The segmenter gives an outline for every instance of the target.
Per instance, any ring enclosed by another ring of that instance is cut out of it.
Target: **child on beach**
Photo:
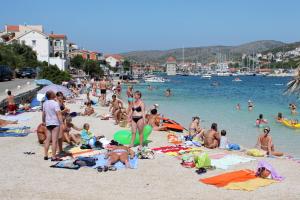
[[[229,142],[227,137],[226,136],[226,130],[222,130],[221,132],[221,136],[219,148],[224,149],[228,149],[229,147]]]
[[[81,134],[81,141],[82,145],[81,147],[82,149],[86,148],[90,148],[89,149],[94,147],[99,146],[99,142],[98,141],[99,139],[105,137],[103,136],[96,137],[93,133],[89,131],[90,127],[91,126],[87,123],[85,123],[83,127],[83,131],[82,129],[80,136]]]

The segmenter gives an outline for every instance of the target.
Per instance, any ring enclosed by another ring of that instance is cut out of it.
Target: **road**
[[[13,90],[15,90],[18,86],[19,84],[21,87],[27,84],[27,82],[31,82],[32,83],[34,79],[14,79],[11,81],[0,82],[0,95],[3,95],[4,94],[6,89]]]

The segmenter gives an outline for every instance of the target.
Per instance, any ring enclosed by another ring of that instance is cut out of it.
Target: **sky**
[[[67,35],[69,41],[76,42],[81,48],[108,53],[115,53],[142,50],[161,50],[186,47],[195,47],[217,45],[237,45],[258,40],[277,40],[285,42],[300,41],[300,0],[294,0],[83,0],[16,0],[1,2],[0,26],[3,30],[5,24],[42,24],[46,32],[62,33]]]

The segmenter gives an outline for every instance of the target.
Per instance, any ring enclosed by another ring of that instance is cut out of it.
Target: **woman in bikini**
[[[135,154],[133,150],[132,151],[129,147],[123,146],[116,146],[112,147],[111,151],[106,154],[106,158],[108,158],[108,162],[107,164],[109,168],[113,165],[119,161],[123,163],[126,167],[127,168],[131,168],[128,157],[130,156],[131,159],[133,159]]]
[[[127,114],[131,113],[130,112],[130,110],[132,106],[134,100],[133,95],[134,97],[133,91],[133,87],[132,86],[128,86],[127,92],[126,93],[128,100],[128,105]]]
[[[140,142],[139,150],[141,150],[143,145],[143,131],[145,124],[145,105],[143,101],[141,99],[142,95],[140,91],[136,91],[134,94],[135,101],[133,102],[131,110],[129,116],[129,120],[131,120],[132,136],[131,143],[129,147],[133,147],[136,136],[136,132],[138,131],[139,132],[139,136]]]

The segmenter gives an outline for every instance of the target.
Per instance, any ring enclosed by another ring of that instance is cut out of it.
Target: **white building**
[[[118,67],[124,60],[124,58],[120,55],[116,55],[117,54],[113,55],[106,55],[105,57],[105,61],[112,67]]]
[[[173,57],[169,57],[167,60],[166,65],[166,69],[167,75],[176,75],[176,70],[177,66],[176,59]]]
[[[49,60],[49,56],[51,52],[50,44],[48,35],[38,31],[32,30],[22,34],[17,37],[14,38],[7,43],[19,42],[20,44],[24,44],[31,47],[36,53],[37,55],[37,59],[42,62],[44,61],[48,62]]]
[[[55,34],[51,34],[49,35],[43,32],[43,25],[5,25],[4,33],[8,34],[8,39],[7,43],[10,44],[14,42],[19,42],[20,44],[24,44],[31,47],[35,51],[37,55],[37,60],[43,62],[47,62],[52,65],[56,65],[60,70],[64,70],[69,66],[69,61],[67,57],[68,47],[67,42],[67,38],[65,35]]]

